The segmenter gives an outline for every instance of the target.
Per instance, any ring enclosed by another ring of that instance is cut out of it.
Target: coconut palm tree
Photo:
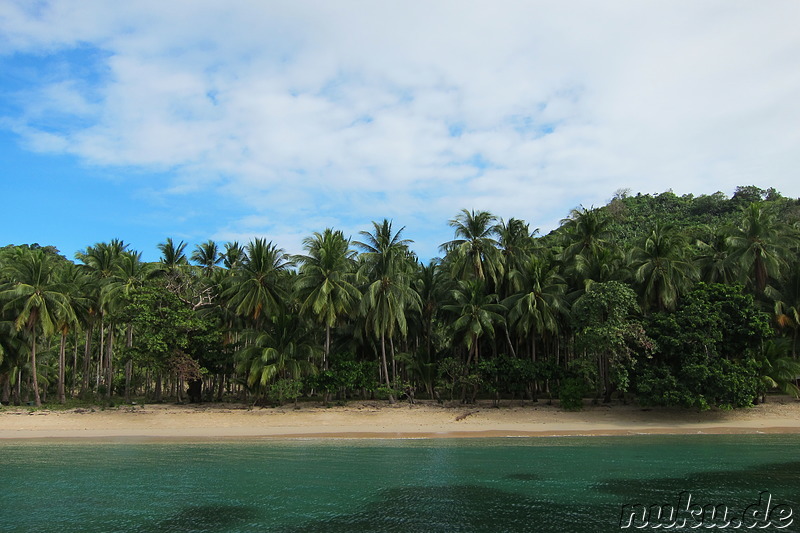
[[[739,225],[733,229],[728,238],[728,242],[734,259],[740,262],[747,284],[758,294],[763,294],[767,288],[770,278],[777,278],[780,272],[786,265],[785,258],[791,245],[796,243],[796,238],[788,233],[785,226],[778,222],[775,213],[759,203],[753,203],[744,209],[743,217]]]
[[[595,255],[613,239],[612,225],[613,221],[604,211],[592,208],[588,209],[581,207],[572,210],[568,218],[561,220],[561,224],[563,229],[562,236],[564,247],[561,259],[567,265],[574,260],[576,256]]]
[[[319,350],[309,341],[310,335],[297,314],[283,313],[275,317],[269,331],[250,331],[246,344],[239,354],[239,371],[247,376],[247,382],[250,387],[258,387],[262,389],[275,379],[284,377],[296,379],[306,375],[316,374],[317,368],[313,361],[319,356]]]
[[[238,242],[236,241],[226,243],[224,247],[225,249],[222,255],[223,266],[228,270],[232,270],[238,268],[243,263],[246,258],[246,253],[244,247],[240,246]]]
[[[283,277],[291,264],[286,253],[271,242],[257,237],[246,246],[246,256],[242,264],[227,281],[227,287],[223,292],[223,296],[238,315],[251,321],[256,325],[279,314],[286,294],[286,289]]]
[[[508,309],[497,301],[497,294],[486,294],[485,281],[474,279],[476,280],[461,280],[455,289],[451,291],[451,298],[455,303],[443,306],[444,310],[454,313],[453,329],[463,335],[463,341],[469,353],[466,364],[467,372],[473,360],[477,365],[480,356],[479,339],[485,335],[494,337],[494,325],[504,323],[503,313]]]
[[[294,256],[295,262],[300,265],[299,274],[296,279],[295,286],[301,301],[300,312],[313,315],[319,322],[325,325],[326,333],[323,361],[323,369],[327,370],[331,343],[331,329],[340,317],[349,313],[354,309],[361,296],[354,284],[356,275],[355,251],[350,249],[350,240],[346,239],[341,231],[334,231],[328,227],[322,234],[315,232],[313,236],[305,239],[303,244],[307,254]]]
[[[204,276],[210,277],[216,267],[223,261],[224,257],[220,252],[217,244],[213,240],[209,240],[202,244],[197,245],[191,256],[191,260],[198,264],[201,268]]]
[[[657,224],[640,245],[632,248],[630,262],[636,283],[640,284],[642,297],[644,303],[643,308],[655,307],[658,311],[673,310],[681,293],[700,277],[695,265],[688,259],[688,247],[685,237],[672,226]]]
[[[784,280],[780,287],[780,291],[776,298],[774,309],[776,320],[780,328],[790,328],[792,331],[792,353],[793,357],[797,357],[797,352],[798,336],[800,333],[800,263],[795,262],[793,266]]]
[[[785,394],[800,398],[800,389],[796,384],[797,377],[800,376],[800,361],[788,355],[789,349],[787,339],[780,338],[767,341],[757,359],[762,390],[762,404],[766,399],[766,392],[771,389],[777,389]]]
[[[12,259],[5,265],[6,275],[9,280],[0,291],[0,301],[6,302],[4,307],[15,315],[14,324],[18,331],[24,330],[28,334],[30,341],[30,355],[31,375],[36,405],[41,407],[36,359],[37,339],[40,333],[46,336],[55,333],[59,318],[73,316],[74,312],[71,308],[63,286],[55,280],[56,261],[41,249],[25,249],[19,248]]]
[[[382,369],[386,386],[391,391],[391,386],[386,355],[386,338],[391,340],[397,332],[404,336],[407,332],[406,312],[418,311],[420,307],[419,295],[410,287],[410,276],[413,266],[408,246],[412,241],[402,238],[403,228],[394,233],[391,221],[384,219],[382,223],[373,222],[373,233],[361,231],[362,240],[353,243],[364,250],[361,271],[367,282],[361,303],[361,312],[365,316],[367,330],[380,341]],[[394,395],[389,393],[389,403],[395,403]]]
[[[88,285],[88,275],[72,263],[66,263],[55,271],[55,281],[60,285],[67,300],[67,307],[61,308],[57,315],[56,329],[60,335],[57,388],[58,401],[62,404],[66,402],[65,383],[66,356],[65,354],[67,337],[70,332],[79,328],[81,319],[90,304],[90,300],[82,290]]]
[[[169,277],[175,279],[179,278],[183,271],[189,264],[185,252],[187,244],[181,241],[176,245],[171,237],[168,237],[164,243],[160,243],[157,247],[161,251],[162,255],[159,261],[159,270],[163,272]]]
[[[449,221],[449,225],[455,230],[455,239],[442,245],[440,249],[452,257],[453,278],[458,279],[475,279],[482,280],[490,279],[496,284],[502,275],[504,270],[502,255],[498,247],[499,243],[496,238],[501,227],[496,216],[486,211],[469,211],[463,208],[457,216]]]
[[[105,375],[107,389],[110,397],[113,366],[114,323],[110,316],[116,303],[114,299],[108,297],[106,293],[106,286],[112,282],[120,259],[127,250],[129,246],[119,239],[114,239],[107,243],[101,242],[89,247],[84,251],[79,251],[75,256],[94,277],[97,283],[97,288],[92,293],[95,299],[91,304],[89,310],[90,315],[99,319],[100,333],[98,368],[96,384],[99,388],[101,380],[101,375]],[[84,389],[88,388],[88,367],[84,367]],[[90,349],[87,342],[86,350],[87,362],[90,358]],[[87,341],[91,335],[91,327],[87,333]]]
[[[530,339],[531,353],[532,360],[536,361],[536,341],[538,336],[557,333],[559,315],[567,312],[567,304],[565,299],[566,283],[552,263],[535,255],[529,255],[520,269],[513,271],[511,279],[514,293],[503,301],[503,305],[509,309],[508,318],[509,325]]]
[[[707,283],[713,283],[734,284],[740,277],[740,264],[732,255],[732,251],[729,242],[728,235],[721,231],[712,231],[710,237],[705,241],[699,240],[696,244],[695,262],[700,271],[700,279]]]
[[[497,230],[498,240],[498,245],[501,251],[506,272],[513,270],[519,270],[520,265],[533,253],[537,246],[535,238],[539,231],[538,229],[530,230],[529,224],[519,219],[511,218],[507,222],[501,221]]]

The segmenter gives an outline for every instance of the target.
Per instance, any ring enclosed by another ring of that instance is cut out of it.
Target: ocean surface
[[[757,524],[757,531],[800,531],[800,516],[786,517],[786,509],[800,513],[800,435],[686,435],[682,436],[561,437],[485,439],[387,440],[262,440],[199,442],[126,440],[89,443],[80,440],[53,442],[0,441],[0,531],[5,532],[372,532],[594,532],[630,530],[691,530],[696,521],[657,529],[658,516],[638,512],[651,505],[680,507],[689,495],[692,504],[722,506],[740,519],[749,505],[755,521],[762,507],[779,510]],[[633,523],[624,508],[638,510]],[[735,527],[736,520],[715,525]],[[771,528],[758,529],[771,518]]]

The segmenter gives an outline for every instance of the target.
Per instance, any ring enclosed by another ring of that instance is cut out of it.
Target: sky
[[[423,260],[439,255],[439,245],[454,238],[448,222],[463,209],[487,210],[504,219],[521,218],[546,234],[576,206],[603,206],[620,188],[643,193],[732,194],[737,185],[774,187],[786,196],[800,197],[800,3],[796,0],[539,1],[409,0],[188,0],[117,2],[106,0],[0,0],[0,179],[4,200],[0,213],[0,243],[54,245],[67,257],[91,244],[120,237],[147,260],[158,260],[157,245],[168,237],[194,245],[210,239],[221,242],[265,237],[291,253],[302,253],[302,239],[331,226],[353,237],[388,217]]]

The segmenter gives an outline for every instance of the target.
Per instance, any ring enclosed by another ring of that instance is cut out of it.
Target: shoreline
[[[350,402],[347,406],[321,407],[316,405],[286,406],[282,408],[254,408],[233,404],[200,404],[196,406],[157,404],[111,408],[56,410],[0,407],[0,442],[38,441],[157,441],[178,440],[182,441],[380,439],[513,438],[572,436],[614,436],[692,434],[800,434],[800,402],[790,397],[778,397],[749,409],[700,411],[662,408],[647,409],[632,405],[591,405],[578,412],[563,411],[544,402],[520,404],[509,402],[496,409],[489,401],[467,406],[445,407],[431,403],[389,405],[378,402]]]

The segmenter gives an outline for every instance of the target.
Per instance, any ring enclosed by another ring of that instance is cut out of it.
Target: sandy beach
[[[800,402],[788,397],[781,397],[751,408],[732,411],[712,410],[647,409],[631,405],[589,405],[581,412],[566,412],[545,402],[531,403],[508,402],[495,409],[490,402],[466,406],[444,407],[434,403],[400,403],[393,406],[382,402],[352,402],[345,406],[322,407],[317,404],[302,404],[298,407],[263,408],[232,404],[175,405],[165,404],[129,405],[112,408],[91,408],[56,410],[0,407],[0,439],[144,438],[211,439],[234,438],[426,438],[653,434],[723,433],[730,434],[765,433],[800,433]]]

